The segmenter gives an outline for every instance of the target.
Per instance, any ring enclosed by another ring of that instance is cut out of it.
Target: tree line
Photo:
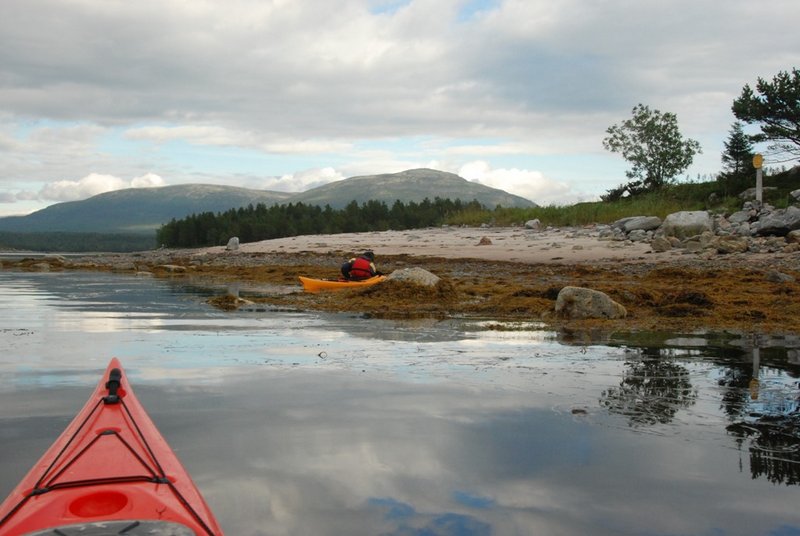
[[[218,213],[208,212],[194,214],[179,220],[173,219],[158,230],[156,234],[157,242],[168,247],[202,247],[223,244],[236,235],[242,243],[300,235],[413,229],[441,225],[448,219],[459,213],[481,211],[485,208],[476,200],[465,202],[436,197],[433,201],[427,198],[418,203],[413,201],[405,203],[397,199],[390,208],[385,202],[373,200],[362,203],[352,201],[342,209],[297,203],[268,206],[260,203]]]

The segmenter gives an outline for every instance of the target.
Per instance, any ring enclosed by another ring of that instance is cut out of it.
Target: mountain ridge
[[[476,200],[485,206],[530,207],[537,206],[532,201],[498,189],[471,182],[455,174],[424,168],[419,168],[396,173],[352,177],[296,193],[252,189],[212,184],[186,184],[149,188],[132,188],[103,193],[84,200],[58,203],[26,216],[11,216],[0,218],[0,232],[63,232],[144,233],[152,232],[170,221],[205,212],[215,213],[262,203],[267,205],[293,203],[315,204],[340,209],[355,201],[360,204],[373,200],[385,202],[390,206],[397,200],[404,202],[422,202],[425,198],[460,199],[465,202]]]

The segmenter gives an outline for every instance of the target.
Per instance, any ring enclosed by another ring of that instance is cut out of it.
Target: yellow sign
[[[759,169],[762,167],[763,163],[763,156],[759,153],[758,153],[754,155],[753,160],[753,164],[754,168]]]

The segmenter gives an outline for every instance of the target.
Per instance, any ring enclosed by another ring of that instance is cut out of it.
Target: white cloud
[[[27,190],[23,190],[18,192],[15,196],[17,201],[34,201],[39,200],[39,193]]]
[[[250,149],[257,149],[268,153],[291,154],[308,154],[331,153],[346,151],[352,146],[348,143],[326,140],[318,140],[310,139],[298,140],[292,139],[272,140],[252,132],[238,131],[226,128],[213,126],[149,126],[130,129],[124,134],[126,138],[138,141],[151,141],[159,144],[177,140],[196,145],[228,147],[236,147]]]
[[[465,179],[487,186],[504,190],[510,193],[524,197],[542,206],[565,204],[571,203],[591,197],[579,192],[575,192],[569,184],[551,179],[539,171],[520,169],[493,169],[487,161],[474,161],[465,164],[458,170],[458,174]]]
[[[300,192],[332,182],[344,179],[343,175],[331,167],[309,169],[291,174],[286,174],[280,177],[266,179],[263,189],[288,192]]]
[[[247,138],[242,135],[234,135],[227,129],[220,127],[210,126],[187,125],[170,127],[160,126],[152,126],[132,128],[126,131],[125,137],[132,140],[143,140],[161,143],[178,140],[196,144],[211,145],[236,145]]]
[[[157,175],[149,173],[143,176],[128,181],[112,175],[92,173],[76,181],[64,180],[48,183],[39,191],[39,198],[44,200],[61,202],[85,199],[103,193],[126,188],[137,187],[164,186],[164,181]]]
[[[166,184],[164,180],[159,176],[153,173],[148,173],[144,175],[135,178],[130,181],[130,188],[141,188],[160,187]]]
[[[702,141],[705,153],[687,174],[718,172],[719,150],[733,119],[729,106],[745,84],[792,67],[800,47],[800,35],[795,28],[800,12],[797,0],[702,2],[676,0],[672,2],[499,0],[487,4],[448,0],[400,0],[169,2],[146,0],[110,4],[103,0],[71,2],[3,0],[0,19],[0,154],[0,182],[6,191],[43,191],[52,200],[72,198],[115,185],[112,179],[51,182],[56,177],[88,177],[93,170],[103,170],[111,177],[143,176],[151,169],[175,182],[211,181],[234,185],[266,181],[284,189],[302,189],[336,177],[394,172],[441,161],[441,169],[456,170],[477,160],[487,163],[482,178],[537,201],[572,195],[592,179],[599,190],[615,186],[625,178],[600,158],[605,128],[624,119],[638,102],[678,115],[683,135]],[[538,177],[528,164],[541,154],[568,163],[547,168],[571,171],[574,183],[550,171]],[[770,32],[753,31],[753,20],[769,12]],[[575,170],[575,156],[595,156],[591,169]],[[335,165],[334,175],[312,171]]]

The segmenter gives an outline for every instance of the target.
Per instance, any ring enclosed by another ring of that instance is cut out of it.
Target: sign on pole
[[[762,181],[763,183],[762,174],[763,157],[760,153],[756,153],[753,158],[753,165],[756,169],[756,200],[759,204],[763,202],[763,188]]]

